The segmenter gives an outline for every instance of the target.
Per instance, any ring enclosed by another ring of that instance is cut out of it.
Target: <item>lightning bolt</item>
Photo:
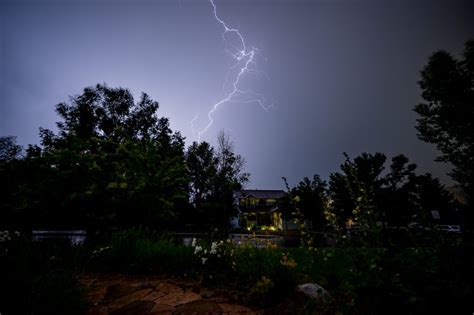
[[[196,114],[194,118],[191,120],[190,125],[191,123],[191,127],[192,133],[194,138],[196,138],[196,133],[194,123],[198,118],[198,114]]]
[[[238,29],[229,27],[217,14],[217,8],[213,0],[210,0],[210,4],[212,5],[214,17],[222,26],[224,30],[222,36],[224,41],[227,34],[235,34],[238,38],[240,42],[240,47],[234,47],[235,51],[226,50],[231,58],[235,60],[235,63],[229,70],[240,68],[232,84],[232,90],[228,93],[226,97],[214,104],[207,115],[209,122],[203,129],[198,132],[198,143],[205,132],[213,125],[214,121],[212,117],[213,113],[222,105],[229,102],[248,103],[257,103],[262,109],[266,111],[274,105],[272,104],[266,106],[267,102],[265,98],[262,94],[249,90],[245,90],[239,89],[239,85],[243,77],[247,74],[262,72],[257,68],[256,57],[259,53],[258,49],[254,47],[250,48],[247,47],[244,37]],[[197,118],[197,116],[192,120],[192,125]],[[245,101],[241,97],[249,97]],[[223,85],[226,85],[228,75]]]

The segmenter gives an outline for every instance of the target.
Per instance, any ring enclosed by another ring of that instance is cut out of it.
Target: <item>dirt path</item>
[[[260,312],[241,305],[231,300],[230,295],[222,292],[214,292],[203,288],[193,281],[179,280],[149,276],[100,275],[84,275],[79,279],[86,291],[86,297],[91,306],[87,313],[89,315],[103,315],[107,314],[122,315],[126,314],[130,315],[185,314],[204,314],[209,315],[219,314],[226,315],[249,314],[259,314]]]

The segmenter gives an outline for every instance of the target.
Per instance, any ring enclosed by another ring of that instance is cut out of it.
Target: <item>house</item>
[[[243,228],[249,230],[271,230],[275,231],[280,230],[296,229],[297,227],[292,220],[286,220],[282,214],[284,209],[281,209],[281,199],[286,196],[286,192],[282,190],[242,190],[234,192],[234,201],[235,205],[238,210],[238,217],[233,219],[233,226]]]

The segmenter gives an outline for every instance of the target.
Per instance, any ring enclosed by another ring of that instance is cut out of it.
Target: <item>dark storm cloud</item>
[[[264,93],[276,106],[267,113],[257,105],[230,103],[220,108],[214,115],[215,123],[203,139],[213,142],[217,132],[223,128],[233,136],[239,152],[248,159],[248,169],[252,174],[252,188],[282,188],[281,176],[287,176],[292,184],[304,176],[318,173],[325,177],[340,166],[343,150],[353,156],[364,151],[381,151],[390,156],[405,153],[425,171],[429,171],[446,180],[446,167],[433,162],[434,148],[416,139],[414,105],[421,101],[417,83],[419,72],[432,52],[441,48],[459,54],[464,42],[473,37],[474,5],[467,1],[237,1],[215,0],[220,16],[233,27],[237,25],[249,44],[261,48],[265,58],[259,58],[259,64],[269,77],[247,77],[244,84]],[[191,141],[190,120],[199,113],[198,128],[207,124],[206,115],[211,106],[225,95],[222,86],[230,61],[224,51],[232,42],[231,38],[224,44],[221,36],[222,28],[213,18],[210,4],[206,0],[132,1],[101,0],[97,1],[21,1],[3,1],[0,5],[0,135],[16,134],[21,144],[38,142],[37,131],[40,126],[53,128],[57,117],[54,112],[54,105],[81,91],[86,86],[101,82],[114,86],[129,87],[136,96],[143,90],[161,103],[160,114],[171,118],[172,127],[181,131]]]

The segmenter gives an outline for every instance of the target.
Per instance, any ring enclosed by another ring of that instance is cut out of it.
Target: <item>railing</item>
[[[32,230],[32,237],[33,241],[50,240],[69,240],[72,245],[78,245],[82,244],[85,240],[87,236],[86,230]]]

